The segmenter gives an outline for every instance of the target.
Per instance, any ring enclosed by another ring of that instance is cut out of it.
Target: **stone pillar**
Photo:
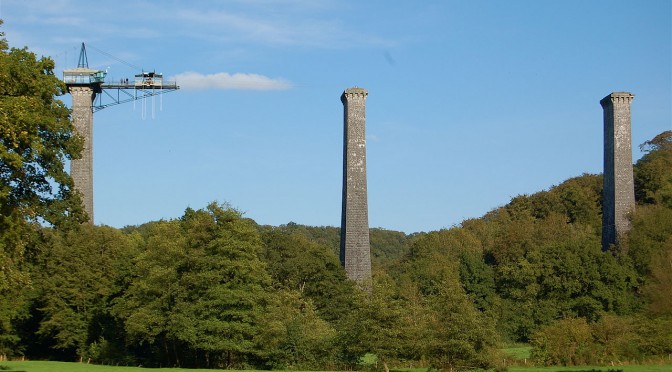
[[[369,238],[367,188],[366,168],[365,113],[365,103],[368,93],[366,89],[356,87],[345,90],[341,97],[344,108],[344,147],[341,233],[340,250],[340,260],[345,269],[348,278],[366,286],[370,285],[371,275],[371,264]]]
[[[70,174],[74,181],[75,189],[80,192],[89,223],[93,224],[94,219],[93,196],[93,114],[92,107],[94,98],[96,93],[92,87],[85,85],[81,86],[69,86],[68,89],[72,98],[72,118],[76,133],[83,137],[84,143],[81,158],[72,160]]]
[[[610,245],[619,243],[619,237],[630,229],[630,223],[628,216],[635,208],[631,136],[631,105],[634,95],[627,92],[615,92],[602,99],[600,103],[603,108],[604,126],[604,162],[602,248],[606,251]]]

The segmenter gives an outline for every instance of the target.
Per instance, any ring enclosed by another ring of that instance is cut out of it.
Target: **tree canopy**
[[[57,97],[65,93],[65,86],[53,75],[54,63],[52,59],[45,57],[38,58],[26,48],[11,48],[0,31],[0,352],[18,341],[11,321],[19,316],[25,293],[19,290],[31,282],[25,266],[25,258],[34,242],[35,222],[44,222],[57,226],[77,224],[83,219],[81,203],[72,188],[72,180],[64,168],[65,161],[78,156],[82,145],[81,140],[73,134],[73,127],[69,119],[70,111]]]
[[[72,180],[64,168],[64,160],[78,157],[81,150],[82,140],[75,135],[69,118],[70,110],[56,97],[65,94],[65,85],[53,75],[54,61],[47,57],[38,58],[26,48],[9,48],[4,38],[0,44],[0,215],[6,224],[7,219],[15,216],[23,219],[34,220],[41,218],[51,223],[59,223],[65,214],[74,219],[81,210],[77,202],[73,202]]]

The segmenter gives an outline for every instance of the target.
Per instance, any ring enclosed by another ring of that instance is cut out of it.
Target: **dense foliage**
[[[223,368],[311,369],[354,368],[367,353],[376,355],[379,369],[403,365],[458,369],[496,367],[500,342],[531,342],[534,358],[540,364],[608,363],[617,360],[641,360],[672,353],[672,132],[665,132],[644,144],[645,155],[635,167],[637,206],[630,233],[613,253],[601,251],[601,176],[585,174],[536,194],[516,196],[510,203],[453,228],[411,235],[380,229],[370,229],[374,272],[371,296],[363,292],[347,279],[337,257],[339,228],[297,225],[260,226],[226,205],[213,203],[200,210],[187,209],[181,218],[119,229],[81,224],[81,206],[71,191],[72,182],[63,170],[63,160],[76,155],[79,146],[62,103],[53,99],[64,87],[52,76],[53,62],[45,58],[39,60],[25,49],[9,49],[4,41],[0,46],[0,178],[0,356],[136,365]]]
[[[39,59],[25,48],[21,49],[10,48],[0,31],[0,353],[5,349],[15,347],[20,340],[16,335],[12,322],[22,315],[25,292],[20,290],[32,282],[24,261],[34,242],[35,222],[46,222],[55,226],[61,226],[82,221],[82,209],[77,197],[72,191],[72,180],[64,169],[64,162],[77,156],[81,150],[81,141],[73,135],[68,108],[54,97],[64,94],[65,86],[53,75],[54,63],[52,59],[43,57]]]
[[[5,227],[15,217],[31,220],[40,218],[52,223],[61,222],[64,214],[71,212],[78,204],[68,202],[72,196],[72,180],[64,169],[64,160],[78,156],[82,144],[81,140],[72,134],[72,125],[69,119],[69,109],[61,102],[53,97],[65,94],[65,85],[53,75],[54,63],[50,58],[43,57],[39,59],[25,48],[21,49],[9,48],[5,39],[0,39],[0,216],[0,226]]]

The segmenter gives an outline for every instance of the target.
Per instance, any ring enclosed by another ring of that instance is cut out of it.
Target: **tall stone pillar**
[[[631,136],[631,105],[634,95],[627,92],[615,92],[603,98],[600,102],[603,109],[604,125],[604,160],[603,205],[602,250],[608,250],[610,245],[617,244],[621,235],[630,229],[628,214],[632,212],[635,206],[633,172]]]
[[[92,224],[94,220],[93,197],[93,112],[92,107],[96,92],[94,90],[92,86],[86,85],[68,86],[72,99],[72,119],[76,131],[84,140],[84,144],[81,159],[73,159],[71,162],[71,170],[70,174],[74,181],[75,189],[79,191],[81,195],[85,210],[88,215],[88,221]]]
[[[368,219],[367,184],[366,172],[365,109],[365,103],[368,93],[366,89],[356,87],[345,90],[341,97],[344,108],[344,134],[342,208],[340,252],[340,259],[345,268],[348,278],[361,284],[368,285],[371,278],[371,266]]]

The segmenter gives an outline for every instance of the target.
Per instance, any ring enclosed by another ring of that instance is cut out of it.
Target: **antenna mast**
[[[80,53],[79,57],[78,68],[88,68],[88,60],[87,56],[84,42],[82,42]]]

